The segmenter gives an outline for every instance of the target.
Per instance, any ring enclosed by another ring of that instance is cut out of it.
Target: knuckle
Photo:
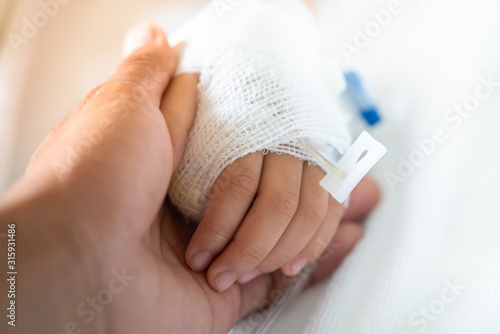
[[[273,271],[273,270],[278,268],[285,264],[289,259],[290,257],[288,254],[278,251],[273,250],[265,260],[265,271]]]
[[[305,205],[303,209],[302,216],[304,220],[307,225],[316,226],[324,220],[326,216],[327,212],[327,206],[322,204],[316,203],[309,203]]]
[[[248,200],[253,198],[255,194],[258,183],[258,181],[254,171],[249,169],[240,169],[237,173],[233,174],[229,179],[229,185],[232,193],[234,197],[240,200]]]
[[[82,102],[86,104],[87,103],[94,98],[98,96],[106,91],[106,86],[105,84],[101,84],[99,85],[93,89],[87,94]]]
[[[298,194],[290,191],[282,191],[275,196],[272,196],[270,200],[271,209],[275,216],[282,218],[291,219],[296,211],[298,203]]]
[[[136,53],[132,53],[127,60],[127,65],[130,70],[129,72],[140,74],[148,73],[146,74],[153,76],[158,74],[163,75],[167,74],[169,71],[162,66],[163,62],[162,55],[156,52],[146,52],[148,53],[140,52]]]
[[[161,57],[155,53],[150,53],[146,54],[138,53],[130,56],[127,60],[126,67],[121,70],[116,72],[108,81],[120,83],[125,85],[132,84],[136,90],[135,95],[151,93],[160,84],[170,79],[171,75],[169,70],[162,68],[161,63]]]
[[[79,112],[80,111],[92,101],[98,98],[104,94],[105,93],[109,93],[109,89],[108,88],[109,84],[107,83],[103,83],[105,84],[101,84],[90,91],[79,103],[75,109],[75,113]],[[72,115],[70,114],[64,121],[66,121]],[[60,127],[56,127],[57,130]],[[110,93],[113,94],[113,92]]]
[[[232,238],[234,234],[234,230],[229,226],[218,224],[210,224],[206,225],[206,235],[213,240],[214,238],[219,240],[219,242],[223,242],[227,244]]]
[[[247,264],[253,266],[258,264],[264,260],[268,253],[266,249],[264,247],[257,245],[242,245],[240,249],[240,254],[241,252],[242,259],[246,259],[243,261],[247,261]]]

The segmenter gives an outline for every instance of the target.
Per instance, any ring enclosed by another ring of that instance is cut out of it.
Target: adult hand
[[[182,75],[172,79],[176,64],[175,55],[160,29],[149,25],[142,25],[130,30],[125,42],[125,57],[109,80],[89,93],[72,114],[50,133],[37,150],[25,174],[0,200],[0,233],[6,233],[8,224],[15,224],[17,252],[16,263],[16,333],[226,333],[237,319],[260,306],[269,299],[270,292],[282,286],[279,272],[259,277],[244,285],[236,284],[222,294],[211,289],[206,280],[206,273],[195,273],[184,263],[184,254],[193,231],[165,200],[171,175],[182,156],[186,138],[195,114],[197,76]],[[321,260],[314,281],[332,272],[360,238],[360,230],[355,224],[343,223],[329,250],[332,255]],[[3,279],[2,297],[8,289]],[[360,210],[354,217],[365,213]]]

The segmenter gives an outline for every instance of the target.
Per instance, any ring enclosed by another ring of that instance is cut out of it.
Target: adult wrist
[[[8,320],[22,332],[58,333],[65,332],[65,327],[74,315],[75,308],[79,301],[85,300],[92,286],[98,284],[100,279],[95,265],[90,265],[94,260],[88,251],[77,224],[64,214],[64,210],[58,210],[57,191],[40,188],[36,190],[28,187],[31,183],[22,178],[0,200],[0,232],[8,237],[0,240],[0,254],[2,267],[10,280],[2,280],[1,290],[2,300],[8,296],[9,314],[14,314]]]

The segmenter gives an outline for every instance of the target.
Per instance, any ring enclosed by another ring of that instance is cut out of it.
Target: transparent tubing
[[[344,179],[346,175],[346,171],[343,171],[334,165],[329,161],[318,151],[304,138],[300,137],[302,138],[298,138],[298,140],[307,151],[319,162],[326,168],[341,179]]]

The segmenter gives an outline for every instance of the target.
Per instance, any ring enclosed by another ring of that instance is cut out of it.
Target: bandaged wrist
[[[313,164],[319,163],[299,141],[303,137],[331,162],[337,162],[350,145],[351,139],[347,130],[344,114],[338,104],[337,99],[344,86],[341,72],[333,66],[322,50],[320,34],[311,15],[299,1],[275,1],[254,0],[243,2],[222,21],[212,4],[170,38],[177,46],[180,58],[179,73],[195,72],[200,74],[198,108],[193,127],[189,135],[183,159],[173,176],[169,193],[172,202],[190,219],[199,221],[215,181],[224,168],[243,156],[256,151],[273,152],[290,155]]]

